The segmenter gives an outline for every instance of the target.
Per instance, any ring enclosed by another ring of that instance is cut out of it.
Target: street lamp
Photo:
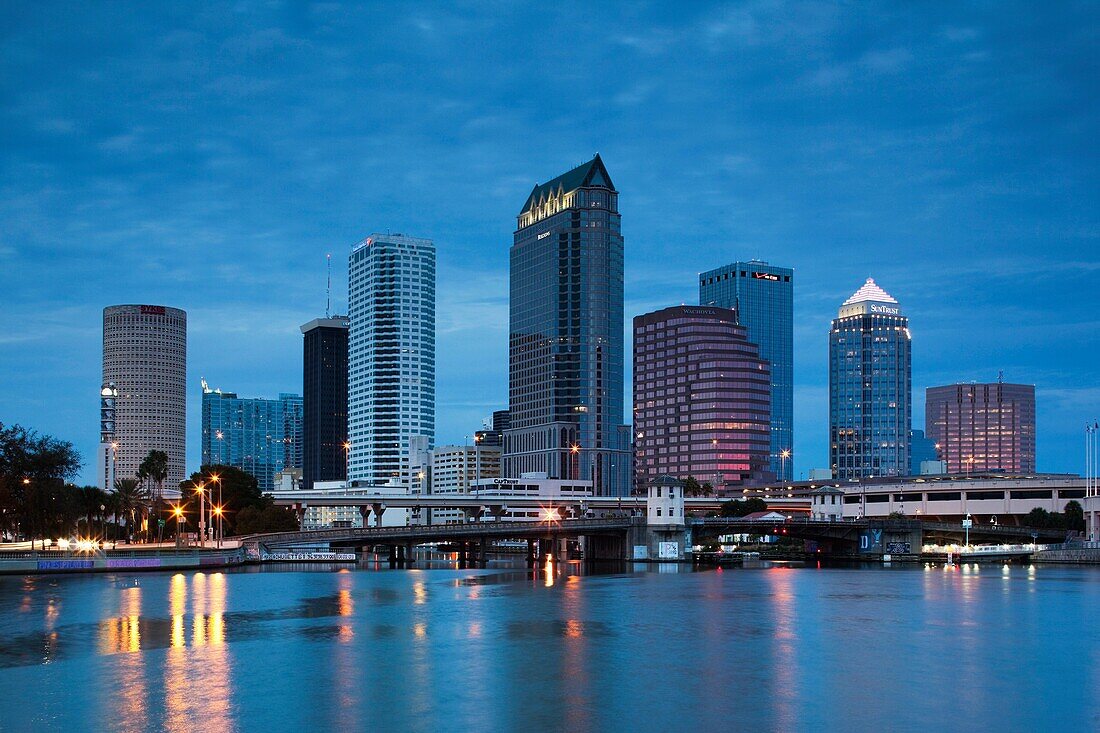
[[[350,450],[351,445],[350,441],[345,441],[342,446],[345,452],[345,482],[347,479],[349,474],[349,470]]]
[[[968,512],[965,518],[962,523],[963,527],[965,531],[965,546],[969,548],[969,530],[972,525],[972,521],[971,514]]]
[[[573,458],[573,469],[571,478],[574,480],[578,480],[579,466],[579,461],[578,456],[580,451],[580,447],[577,443],[570,446],[570,452]]]
[[[199,531],[200,545],[201,549],[205,547],[205,534],[206,530],[205,513],[205,483],[201,483],[196,487],[196,491],[200,496]]]
[[[175,516],[177,523],[176,547],[179,548],[181,543],[181,533],[180,529],[181,521],[183,518],[183,511],[182,507],[178,505],[174,505],[172,508],[173,515]]]
[[[791,452],[789,449],[785,449],[780,453],[781,461],[781,471],[783,480],[789,480],[786,473],[786,462],[791,456]]]
[[[210,480],[216,483],[218,487],[218,493],[217,508],[216,512],[218,517],[217,524],[216,538],[217,542],[217,547],[221,547],[222,543],[223,527],[221,515],[222,500],[221,479],[217,474],[212,474]],[[214,504],[213,495],[211,495],[211,504]]]

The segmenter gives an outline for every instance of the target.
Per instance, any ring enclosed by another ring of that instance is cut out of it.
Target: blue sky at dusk
[[[188,469],[200,463],[200,379],[247,397],[301,390],[301,324],[325,311],[325,253],[333,254],[336,311],[346,312],[346,257],[353,243],[375,230],[434,238],[438,249],[438,443],[459,442],[507,400],[508,250],[517,212],[532,187],[601,152],[620,194],[628,316],[697,299],[696,273],[738,259],[757,258],[795,268],[795,456],[797,475],[827,464],[827,334],[839,303],[871,275],[900,301],[912,321],[915,428],[923,427],[925,386],[1004,377],[1037,385],[1039,470],[1083,471],[1083,424],[1100,416],[1100,257],[1098,242],[1098,6],[1092,3],[842,4],[765,2],[740,4],[588,2],[336,5],[331,3],[6,3],[0,6],[0,344],[0,422],[15,422],[73,441],[90,464],[98,439],[102,307],[118,303],[155,303],[185,308],[189,315]]]

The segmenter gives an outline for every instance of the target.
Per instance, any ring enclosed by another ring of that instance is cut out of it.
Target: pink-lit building
[[[926,394],[926,435],[935,442],[940,460],[946,461],[946,471],[953,474],[998,471],[1018,473],[1027,473],[1036,471],[1035,390],[1033,385],[998,383],[960,384],[928,388]]]
[[[769,362],[759,357],[759,347],[748,340],[746,328],[738,324],[736,311],[719,307],[676,306],[633,318],[634,349],[633,376],[635,451],[635,487],[643,487],[662,474],[682,479],[693,476],[701,483],[708,482],[718,491],[726,485],[769,479],[771,374]]]

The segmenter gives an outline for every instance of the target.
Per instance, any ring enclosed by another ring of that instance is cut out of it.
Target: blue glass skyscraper
[[[218,464],[237,467],[253,475],[262,491],[273,491],[275,474],[287,468],[302,468],[302,432],[303,402],[301,396],[282,392],[277,399],[241,398],[234,393],[210,389],[204,379],[202,406],[202,465]]]
[[[770,362],[772,386],[771,398],[770,471],[782,480],[790,480],[793,474],[793,269],[774,266],[762,261],[753,260],[746,262],[737,262],[700,274],[699,304],[737,310],[740,325],[747,327],[749,340],[760,347],[760,356]]]
[[[911,340],[907,319],[897,301],[870,279],[844,303],[832,323],[830,335],[830,458],[834,476],[840,480],[877,476],[903,476],[910,472],[909,445],[911,422]]]
[[[592,480],[596,494],[619,495],[629,492],[631,464],[629,431],[622,428],[624,389],[624,315],[623,282],[624,251],[617,192],[599,155],[553,180],[535,186],[518,215],[510,257],[509,430],[505,431],[504,474],[513,478],[527,472],[546,473],[549,477]]]

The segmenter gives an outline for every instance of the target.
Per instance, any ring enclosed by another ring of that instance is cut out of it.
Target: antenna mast
[[[326,296],[326,319],[330,318],[331,302],[331,254],[326,254],[327,275]]]

